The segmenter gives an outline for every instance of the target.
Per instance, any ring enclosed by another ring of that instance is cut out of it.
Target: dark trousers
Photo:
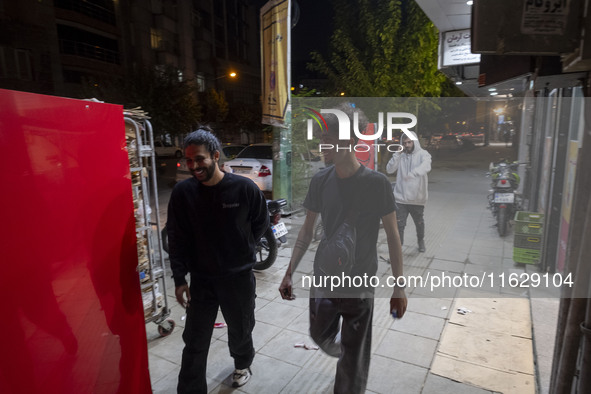
[[[401,241],[403,244],[404,236],[404,230],[406,226],[408,215],[410,214],[414,222],[416,228],[417,238],[420,241],[424,239],[425,232],[424,211],[424,206],[420,205],[415,205],[403,204],[397,203],[397,212],[396,210],[397,223]]]
[[[348,393],[364,393],[366,388],[369,370],[371,351],[372,321],[374,302],[373,298],[310,298],[310,335],[319,347],[328,354],[338,359],[334,390],[335,394]],[[342,324],[339,323],[342,316]]]
[[[206,370],[208,353],[215,321],[219,307],[227,324],[228,334],[228,344],[236,369],[244,369],[250,366],[255,354],[252,338],[252,333],[255,323],[254,311],[255,305],[255,292],[256,288],[255,279],[252,271],[247,271],[227,278],[207,279],[192,277],[190,289],[191,297],[190,305],[187,309],[186,325],[182,336],[185,344],[179,376],[178,393],[207,393]]]

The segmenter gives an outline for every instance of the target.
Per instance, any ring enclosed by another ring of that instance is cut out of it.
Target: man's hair
[[[192,132],[185,137],[183,147],[185,149],[190,145],[204,145],[212,157],[216,151],[221,151],[221,145],[217,137],[213,134],[213,130],[207,125],[202,125],[204,126],[199,126],[197,130]]]
[[[358,113],[359,120],[358,121],[359,130],[362,134],[364,132],[369,122],[366,116],[362,110],[356,107],[354,103],[346,102],[337,105],[333,108],[343,112],[347,115],[350,120],[350,134],[352,138],[354,138],[356,144],[358,142],[358,138],[353,130],[354,124],[354,113]],[[339,125],[338,120],[336,116],[330,115],[325,118],[329,134],[338,136],[339,130]]]

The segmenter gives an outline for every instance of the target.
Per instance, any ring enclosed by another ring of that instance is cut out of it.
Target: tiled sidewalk
[[[368,393],[535,393],[535,378],[529,298],[525,292],[496,286],[485,293],[466,293],[455,288],[435,293],[426,288],[408,288],[409,310],[403,319],[394,321],[388,313],[388,298],[376,298],[375,302],[372,353]],[[337,361],[318,350],[308,350],[293,347],[297,343],[314,344],[308,335],[308,299],[306,289],[297,290],[297,300],[290,302],[282,300],[277,289],[288,263],[291,252],[289,243],[281,249],[277,262],[268,270],[256,273],[257,285],[256,327],[253,335],[257,354],[252,367],[253,376],[250,382],[240,389],[232,389],[229,384],[234,362],[228,353],[226,329],[215,329],[211,344],[207,376],[210,392],[275,393],[331,393]],[[418,253],[411,219],[407,228],[407,243],[403,248],[405,275],[478,275],[493,273],[532,271],[533,267],[516,267],[512,260],[512,234],[503,239],[498,236],[492,216],[485,208],[489,182],[482,169],[434,169],[430,176],[429,202],[426,209],[427,253]],[[182,346],[183,312],[174,299],[174,290],[170,282],[168,298],[177,327],[169,337],[159,338],[155,324],[147,324],[151,379],[155,393],[175,393]],[[311,273],[315,243],[296,271],[301,274]],[[292,244],[303,218],[296,216],[286,220]],[[382,230],[378,245],[379,255],[387,258],[385,235]],[[389,275],[389,265],[380,259],[378,275]],[[502,313],[490,313],[494,301],[503,306]],[[460,316],[456,310],[460,305],[472,311]],[[492,383],[504,375],[503,385]]]

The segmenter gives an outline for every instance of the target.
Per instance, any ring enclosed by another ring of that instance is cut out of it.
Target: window
[[[205,77],[203,72],[197,72],[195,77],[197,85],[197,91],[200,92],[205,92]]]
[[[54,0],[55,7],[72,11],[77,12],[112,25],[116,24],[114,0],[86,0],[82,1],[78,0]]]
[[[150,32],[151,32],[151,48],[154,49],[159,49],[161,44],[162,36],[161,32],[159,30],[155,29],[152,28]]]
[[[17,75],[19,79],[26,80],[32,80],[32,72],[30,51],[22,49],[17,49],[15,52],[16,63],[17,69]]]
[[[84,57],[111,63],[119,64],[119,57],[118,44],[117,40],[81,29],[69,26],[57,24],[57,29],[60,48],[60,53],[70,55]]]

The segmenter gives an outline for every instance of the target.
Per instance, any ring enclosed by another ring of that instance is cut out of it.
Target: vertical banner
[[[282,127],[287,127],[285,119],[290,99],[290,25],[290,0],[271,0],[262,7],[260,15],[261,21],[261,43],[262,91],[262,123]]]

